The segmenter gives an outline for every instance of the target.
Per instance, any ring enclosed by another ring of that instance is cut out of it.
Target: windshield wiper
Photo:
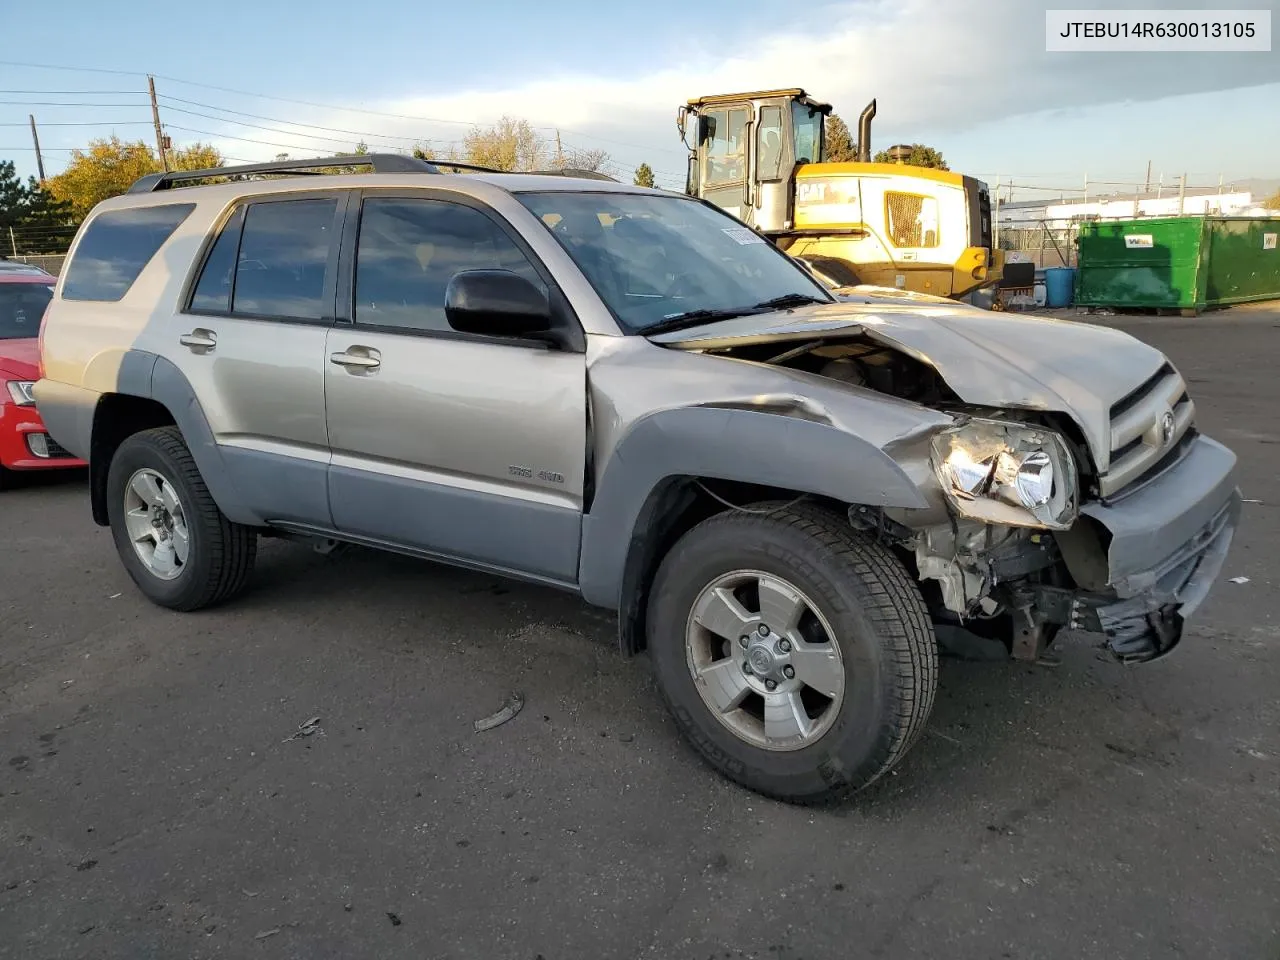
[[[657,322],[641,329],[640,333],[646,336],[659,333],[671,332],[690,328],[710,321],[731,319],[759,312],[758,308],[744,307],[719,309],[703,309],[693,310],[668,316]]]
[[[790,293],[756,304],[758,309],[778,309],[831,302],[830,300],[811,295],[799,293]]]

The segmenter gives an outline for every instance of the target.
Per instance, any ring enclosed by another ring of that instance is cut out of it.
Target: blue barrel
[[[1046,305],[1051,308],[1058,308],[1070,306],[1073,300],[1073,288],[1076,269],[1066,267],[1046,268],[1044,273],[1046,292]]]

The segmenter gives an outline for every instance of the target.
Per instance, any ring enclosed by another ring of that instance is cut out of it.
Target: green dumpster
[[[1186,216],[1137,220],[1084,222],[1080,225],[1075,305],[1126,308],[1161,308],[1197,311],[1210,307],[1280,298],[1280,218]]]

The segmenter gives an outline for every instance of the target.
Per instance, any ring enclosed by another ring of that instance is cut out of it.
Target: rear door
[[[363,196],[358,222],[352,215],[343,247],[343,282],[351,288],[339,294],[338,323],[328,331],[325,370],[329,438],[333,453],[329,492],[335,528],[346,534],[560,583],[576,582],[586,453],[586,375],[584,354],[531,341],[463,334],[450,329],[444,314],[445,291],[454,273],[470,269],[509,269],[549,292],[554,280],[509,223],[486,206],[456,194],[429,191],[369,192]]]
[[[225,215],[177,322],[170,328],[174,344],[167,352],[191,384],[235,484],[253,510],[266,519],[330,526],[326,478],[329,456],[324,393],[326,330],[332,324],[338,243],[349,192],[329,191],[308,194],[269,195],[240,203]]]

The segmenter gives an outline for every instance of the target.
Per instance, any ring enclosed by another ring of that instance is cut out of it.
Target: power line
[[[144,100],[137,103],[106,103],[35,101],[17,100],[0,100],[0,105],[39,106],[67,107],[122,108],[144,107],[148,104]]]
[[[371,136],[389,139],[408,139],[392,135],[351,130],[289,120],[244,112],[160,94],[161,101],[169,101],[216,110],[222,112],[261,120],[335,132],[356,136]],[[214,117],[170,106],[166,103],[167,108],[175,111],[227,122],[236,122],[223,117]],[[242,124],[246,126],[255,126],[252,124]]]
[[[137,90],[128,89],[120,90],[10,90],[0,89],[0,95],[35,95],[58,96],[85,95],[93,96],[110,95],[131,95],[138,94]]]
[[[343,143],[350,142],[349,138],[341,138],[284,129],[241,121],[171,106],[167,104],[162,104],[167,111],[236,125],[265,131]],[[341,131],[357,137],[411,142],[416,143],[424,142],[425,138],[417,138],[367,132]],[[292,120],[277,120],[283,124],[293,124]],[[301,126],[315,126],[307,124],[295,124]],[[317,127],[317,129],[336,129],[332,128]]]
[[[335,104],[264,94],[158,74],[152,74],[157,80],[243,96],[326,109],[421,122],[475,126],[473,121],[426,117],[372,110],[365,108],[340,106]],[[126,76],[148,76],[141,72],[91,68],[71,67],[0,60],[0,65],[17,66],[42,69],[95,72]],[[677,148],[659,148],[620,141],[581,131],[575,131],[575,135],[605,143],[636,149],[675,153]],[[534,129],[553,130],[552,126],[534,126]]]
[[[126,76],[145,76],[145,74],[135,71],[128,71],[113,69],[89,67],[72,67],[37,63],[0,60],[0,66],[9,66],[38,69],[58,70],[72,72],[84,72]]]
[[[147,125],[148,121],[41,121],[40,127],[61,127],[100,126],[114,126]],[[24,122],[0,122],[0,127],[9,126],[29,126]]]

